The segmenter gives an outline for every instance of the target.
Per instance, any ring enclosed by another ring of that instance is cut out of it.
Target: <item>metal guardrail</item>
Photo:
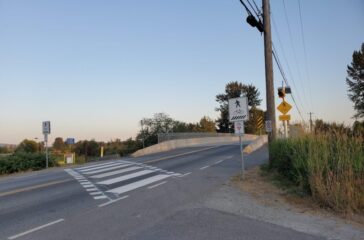
[[[185,132],[181,133],[166,133],[158,134],[158,143],[159,143],[171,140],[184,139],[198,138],[213,137],[227,137],[236,136],[232,133],[214,133],[196,132]]]

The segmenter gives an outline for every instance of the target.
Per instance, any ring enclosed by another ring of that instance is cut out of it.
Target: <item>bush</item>
[[[39,153],[32,153],[18,152],[8,156],[0,158],[0,174],[7,174],[24,171],[29,170],[38,170],[42,169],[46,167],[46,159],[45,154]],[[53,157],[49,157],[49,167],[55,166],[55,161]]]
[[[269,169],[278,172],[280,176],[288,180],[309,194],[322,204],[338,211],[345,211],[364,212],[364,145],[362,137],[355,137],[344,134],[331,133],[331,134],[308,135],[300,138],[284,139],[280,139],[273,142],[270,147],[271,161],[269,165]]]

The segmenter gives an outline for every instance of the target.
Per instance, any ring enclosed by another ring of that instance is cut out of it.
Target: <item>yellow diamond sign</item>
[[[290,104],[285,101],[282,102],[282,103],[278,105],[277,109],[283,114],[285,114],[289,112],[292,107]]]

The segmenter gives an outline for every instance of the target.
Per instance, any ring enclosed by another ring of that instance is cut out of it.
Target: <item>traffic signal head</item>
[[[284,98],[286,93],[285,94],[285,89],[283,88],[278,88],[278,95],[280,98]]]
[[[252,27],[256,27],[261,33],[265,31],[264,30],[262,22],[260,20],[258,21],[253,15],[249,15],[246,20],[248,24],[252,26]]]

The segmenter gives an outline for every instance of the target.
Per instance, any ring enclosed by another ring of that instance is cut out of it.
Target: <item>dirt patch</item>
[[[350,223],[364,227],[364,216],[357,214],[343,214],[334,212],[329,209],[324,209],[309,196],[307,196],[292,193],[291,189],[282,187],[275,184],[272,176],[263,173],[258,166],[245,172],[244,181],[243,182],[240,175],[232,178],[232,182],[234,186],[238,187],[241,191],[249,193],[252,196],[260,203],[264,205],[279,208],[283,207],[288,210],[299,213],[304,213],[316,216],[329,217],[338,217]]]

